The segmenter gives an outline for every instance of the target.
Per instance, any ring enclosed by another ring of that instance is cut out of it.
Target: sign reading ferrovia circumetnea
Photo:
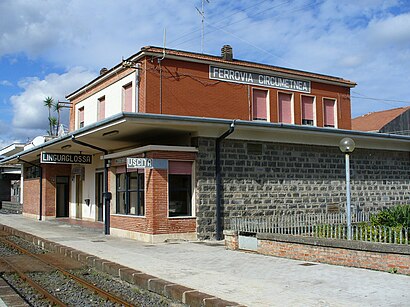
[[[41,158],[40,162],[43,163],[64,164],[91,164],[92,162],[92,155],[84,154],[59,153],[54,153],[42,152],[41,154]]]
[[[210,79],[221,80],[221,81],[239,83],[275,88],[280,89],[289,90],[307,93],[310,93],[311,89],[311,85],[310,81],[305,80],[301,80],[279,76],[258,73],[226,68],[209,65],[209,75]]]

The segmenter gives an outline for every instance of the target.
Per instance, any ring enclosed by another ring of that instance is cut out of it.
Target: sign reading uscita
[[[167,169],[168,167],[168,161],[163,159],[142,158],[138,158],[128,157],[127,160],[127,169],[141,169],[148,168],[163,169]]]

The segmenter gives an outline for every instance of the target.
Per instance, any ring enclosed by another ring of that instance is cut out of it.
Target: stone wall
[[[344,156],[337,147],[316,146],[231,140],[227,139],[222,142],[221,157],[222,168],[224,229],[229,229],[229,219],[233,217],[271,215],[280,212],[309,212],[344,211],[345,203],[345,163]],[[408,152],[403,152],[357,149],[351,155],[351,174],[352,204],[353,210],[368,210],[380,209],[394,205],[410,203],[410,161]],[[196,166],[197,208],[197,229],[199,238],[205,239],[215,237],[215,139],[199,138],[194,143],[199,149]]]

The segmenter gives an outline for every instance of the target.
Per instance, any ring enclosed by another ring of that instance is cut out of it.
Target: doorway
[[[67,176],[57,176],[56,179],[56,216],[57,218],[62,217],[69,217],[69,177]]]
[[[104,174],[101,172],[97,173],[96,174],[96,190],[95,188],[96,194],[95,193],[96,201],[96,220],[101,222],[104,220],[103,217],[103,202],[104,182]]]
[[[81,219],[82,217],[82,210],[83,186],[82,177],[81,175],[77,175],[75,176],[76,188],[76,218]]]

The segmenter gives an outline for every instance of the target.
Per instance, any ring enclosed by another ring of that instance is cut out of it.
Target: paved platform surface
[[[103,235],[102,229],[87,229],[74,225],[52,221],[39,221],[12,214],[8,215],[0,214],[0,223],[35,235],[97,256],[144,272],[175,283],[196,289],[229,301],[233,301],[250,306],[410,306],[410,276],[398,275],[375,271],[322,264],[304,266],[305,262],[272,257],[249,253],[225,250],[224,246],[217,242],[193,242],[149,244],[127,239]]]

